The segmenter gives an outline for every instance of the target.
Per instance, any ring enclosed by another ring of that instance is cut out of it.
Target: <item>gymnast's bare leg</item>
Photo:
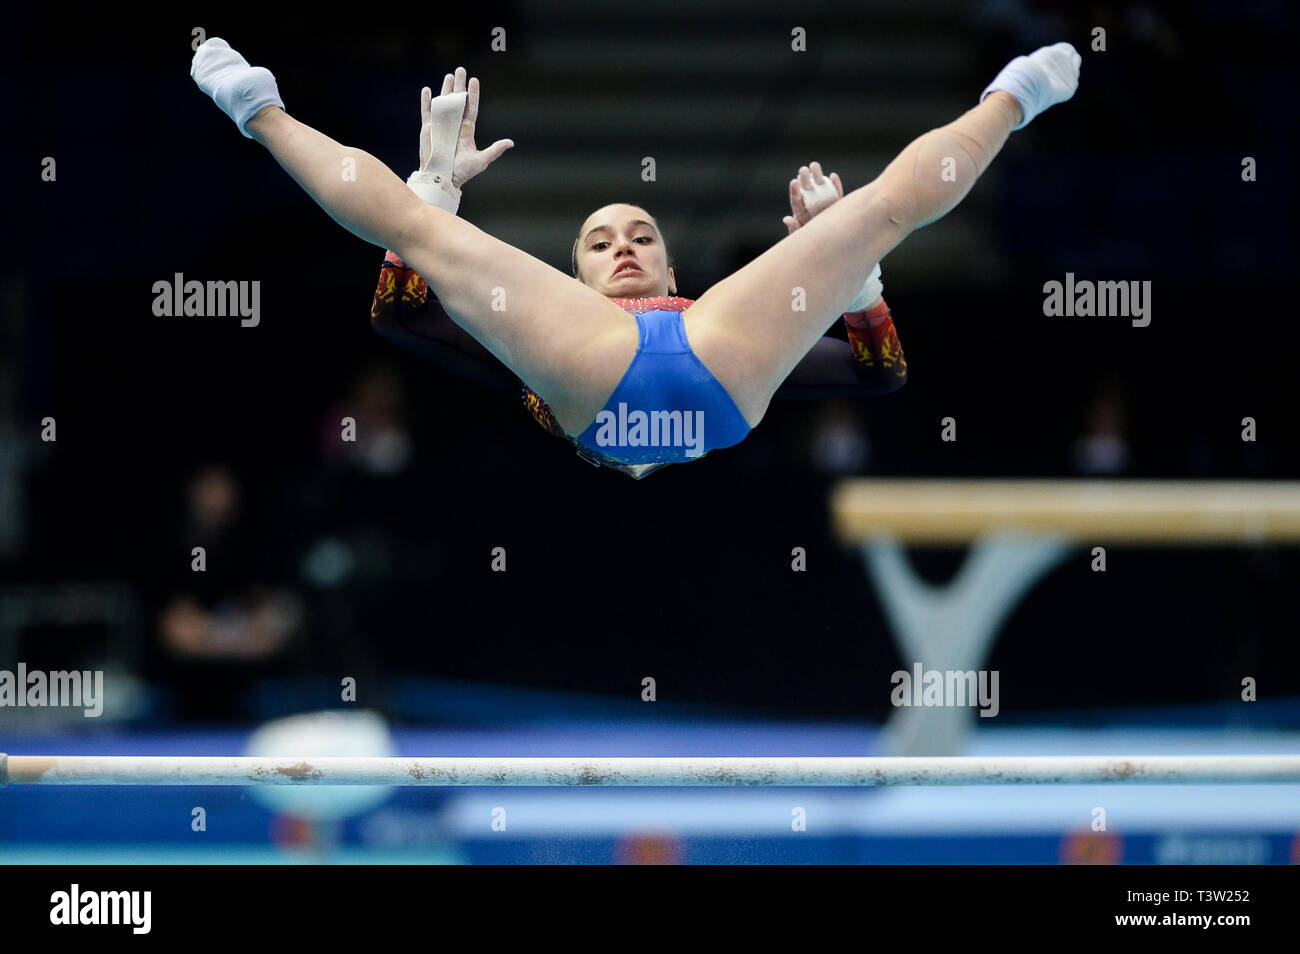
[[[959,203],[1003,146],[1012,131],[1049,106],[1071,96],[1077,83],[1079,55],[1065,42],[1013,60],[994,82],[1016,90],[1017,96],[999,88],[958,119],[913,141],[873,182],[850,193],[737,272],[708,290],[682,315],[694,351],[727,390],[751,426],[758,424],[777,388],[855,296],[869,271],[913,230],[937,220]],[[806,292],[806,310],[794,310],[796,287]],[[1015,74],[1025,61],[1030,72],[1018,78]],[[1030,116],[1024,114],[1021,100],[1029,104]],[[1044,63],[1051,74],[1037,72]]]
[[[429,282],[446,312],[542,397],[566,432],[581,433],[595,418],[631,362],[639,343],[635,319],[605,296],[534,257],[495,238],[445,210],[427,204],[379,160],[359,148],[346,147],[285,113],[273,76],[263,68],[251,66],[223,40],[211,37],[196,52],[191,74],[248,137],[257,140],[336,222],[366,241],[395,251]]]
[[[429,282],[444,310],[545,399],[566,432],[579,434],[596,417],[634,356],[638,342],[636,321],[611,300],[538,259],[499,240],[449,212],[428,205],[381,162],[362,150],[346,147],[271,106],[247,124],[247,130],[340,225],[377,246],[393,249]],[[355,180],[344,182],[340,174],[345,158],[355,162]]]

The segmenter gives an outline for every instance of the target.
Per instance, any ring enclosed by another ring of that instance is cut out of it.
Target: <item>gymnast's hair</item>
[[[571,255],[571,272],[573,276],[581,281],[579,274],[577,257],[578,245],[582,238],[581,231],[575,238],[572,246]],[[663,242],[667,259],[667,268],[675,268],[675,263],[667,245],[666,236]],[[645,208],[633,203],[620,203],[623,204],[632,205],[638,208]],[[662,229],[659,229],[661,237],[663,236]]]

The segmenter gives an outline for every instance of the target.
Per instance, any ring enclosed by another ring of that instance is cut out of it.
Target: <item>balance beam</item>
[[[909,544],[961,545],[994,532],[1020,531],[1084,543],[1188,545],[1225,543],[1300,542],[1300,482],[1056,480],[901,480],[847,479],[834,486],[830,499],[834,533],[843,543],[854,544],[882,534]]]

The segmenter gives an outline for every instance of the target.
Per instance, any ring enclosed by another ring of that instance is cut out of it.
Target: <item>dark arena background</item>
[[[537,0],[413,18],[387,6],[308,16],[198,6],[136,17],[120,11],[64,23],[57,12],[8,14],[11,47],[0,322],[0,669],[11,675],[0,712],[0,751],[15,755],[563,757],[1300,755],[1299,510],[1293,23],[1287,3],[774,2],[662,4],[626,9]],[[515,392],[487,389],[400,349],[372,330],[369,313],[384,252],[341,229],[188,75],[198,29],[274,72],[289,115],[378,158],[404,179],[417,165],[420,89],[461,65],[482,82],[478,146],[509,137],[516,145],[465,187],[459,216],[565,272],[583,219],[612,201],[640,205],[659,221],[683,295],[693,299],[785,237],[789,179],[813,159],[857,190],[916,137],[961,115],[1010,58],[1064,39],[1083,55],[1078,92],[1016,133],[958,208],[910,236],[882,262],[884,288],[908,365],[907,386],[883,397],[781,401],[742,444],[637,480],[586,462],[529,418]],[[1300,861],[1300,799],[1295,784],[760,788],[7,786],[0,794],[0,859],[5,863],[479,863],[1294,864]],[[181,280],[259,283],[260,317],[157,317],[153,287]],[[1147,318],[1046,315],[1046,283],[1072,281],[1147,283]],[[996,676],[996,706],[915,704],[896,684],[935,669]],[[101,674],[100,712],[22,696],[22,672]],[[1031,527],[1007,511],[986,521],[983,492],[1000,488],[1030,509],[1028,479],[1048,502]],[[939,479],[937,538],[916,534],[920,491]]]

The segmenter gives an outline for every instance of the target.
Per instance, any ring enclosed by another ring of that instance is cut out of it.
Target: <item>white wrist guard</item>
[[[845,308],[845,313],[857,313],[865,311],[872,307],[883,297],[883,286],[880,265],[876,264],[859,294],[849,306]]]
[[[461,91],[433,97],[430,104],[430,122],[422,125],[420,136],[420,169],[408,178],[407,183],[425,202],[455,214],[460,203],[460,189],[453,182],[454,163],[462,120],[467,102],[467,92]]]
[[[446,177],[438,173],[417,171],[411,174],[407,181],[408,186],[425,202],[445,210],[453,214],[457,213],[461,196],[461,190],[453,185],[449,173]]]

